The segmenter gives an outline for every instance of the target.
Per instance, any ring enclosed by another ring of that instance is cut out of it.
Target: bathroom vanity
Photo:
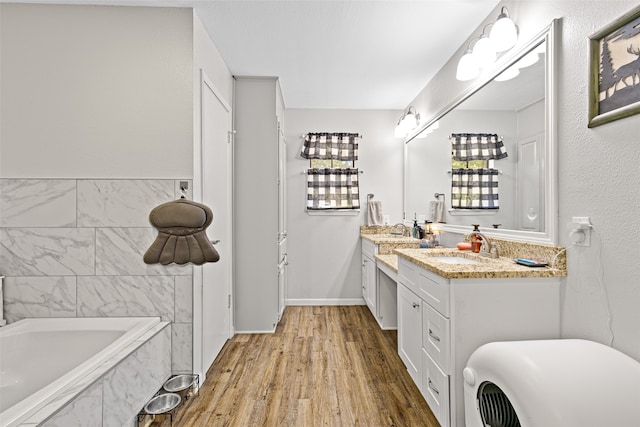
[[[367,233],[367,227],[362,227],[361,232],[362,253],[361,251],[362,267],[361,277],[362,281],[362,297],[379,325],[383,329],[397,329],[397,304],[396,300],[397,292],[397,256],[393,254],[393,250],[400,248],[418,248],[419,240],[389,233],[390,227],[373,229],[373,233]]]
[[[480,346],[489,342],[528,339],[559,338],[560,329],[559,308],[561,278],[567,274],[565,269],[532,268],[520,266],[507,258],[492,259],[455,249],[397,249],[393,251],[398,257],[397,311],[398,321],[398,352],[408,370],[442,427],[464,427],[463,370],[471,353]]]

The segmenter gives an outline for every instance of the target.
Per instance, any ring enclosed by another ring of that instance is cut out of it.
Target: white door
[[[540,163],[540,153],[541,141],[544,136],[543,134],[523,139],[518,142],[517,183],[517,207],[516,224],[519,230],[536,231],[541,231],[541,225],[544,224],[544,208],[541,195],[541,190],[543,183],[541,171],[543,166]]]
[[[225,343],[232,335],[232,306],[231,302],[232,262],[232,169],[231,107],[221,98],[209,78],[202,71],[201,78],[202,173],[202,185],[203,203],[213,210],[213,223],[208,229],[208,236],[213,240],[221,259],[215,263],[208,263],[203,266],[202,295],[202,373],[207,371]]]

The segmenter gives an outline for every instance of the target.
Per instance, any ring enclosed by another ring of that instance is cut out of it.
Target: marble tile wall
[[[175,374],[192,372],[191,336],[192,324],[192,265],[146,265],[141,258],[158,234],[148,221],[148,214],[155,206],[180,197],[180,180],[166,179],[151,180],[33,179],[0,179],[0,275],[4,275],[4,313],[8,324],[27,317],[160,316],[163,320],[172,322],[172,367]]]

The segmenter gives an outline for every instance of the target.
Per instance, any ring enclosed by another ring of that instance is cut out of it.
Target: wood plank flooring
[[[189,427],[218,426],[409,426],[439,427],[438,423],[410,377],[398,355],[396,331],[381,331],[366,306],[323,306],[305,307],[291,306],[286,308],[283,318],[274,334],[238,334],[228,341],[208,372],[206,381],[199,393],[174,420],[174,426]]]

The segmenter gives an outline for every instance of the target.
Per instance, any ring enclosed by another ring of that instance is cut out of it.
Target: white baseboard
[[[363,298],[355,298],[351,299],[286,299],[286,305],[291,306],[337,306],[342,305],[346,306],[353,305],[367,305]]]

